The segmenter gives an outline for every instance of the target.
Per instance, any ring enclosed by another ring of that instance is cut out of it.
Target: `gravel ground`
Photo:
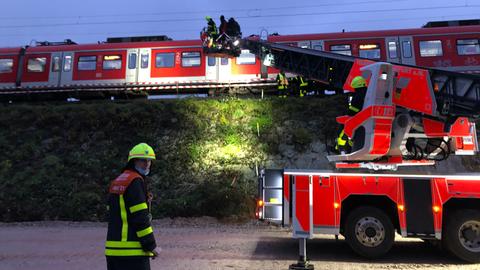
[[[211,218],[180,219],[164,219],[154,221],[155,236],[162,251],[159,257],[152,261],[152,269],[183,269],[187,270],[246,269],[250,270],[285,269],[297,259],[298,251],[298,241],[292,238],[288,230],[254,221],[243,224],[230,224],[220,223]],[[25,269],[46,270],[86,270],[106,269],[103,246],[106,233],[106,223],[72,222],[35,222],[31,223],[0,223],[0,270],[21,270]],[[331,236],[323,236],[307,242],[307,252],[316,269],[326,269],[330,270],[341,269],[357,270],[364,269],[444,269],[467,270],[480,269],[480,265],[465,264],[445,254],[441,251],[419,240],[407,239],[398,239],[390,253],[381,259],[373,261],[364,260],[353,253],[343,239],[337,241]]]

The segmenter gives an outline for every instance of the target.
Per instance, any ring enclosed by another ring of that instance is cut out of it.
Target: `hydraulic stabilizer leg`
[[[290,265],[289,270],[314,270],[314,265],[310,264],[307,258],[306,249],[306,238],[300,238],[299,241],[299,258],[296,264],[294,264]]]

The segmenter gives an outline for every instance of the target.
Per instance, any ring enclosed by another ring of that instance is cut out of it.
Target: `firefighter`
[[[227,35],[228,35],[233,38],[236,37],[241,37],[242,33],[241,32],[240,26],[236,20],[232,17],[228,20],[227,25]]]
[[[277,83],[277,88],[279,97],[284,98],[288,97],[287,96],[288,86],[288,81],[283,70],[281,70],[277,75],[276,79]]]
[[[210,16],[206,16],[205,18],[207,21],[208,26],[207,27],[207,34],[209,39],[208,48],[215,47],[215,45],[214,41],[218,36],[218,32],[217,27],[214,21]]]
[[[150,263],[149,259],[157,257],[160,249],[156,247],[156,243],[151,225],[151,216],[150,212],[152,195],[148,192],[146,178],[150,171],[152,160],[156,158],[154,151],[147,143],[140,143],[130,150],[127,164],[123,170],[122,174],[112,181],[109,190],[109,219],[105,253],[106,257],[108,270],[136,269],[141,270],[150,270]]]
[[[304,97],[307,93],[307,92],[309,85],[308,80],[307,80],[301,76],[298,76],[297,79],[299,86],[299,97]]]
[[[357,76],[351,81],[351,86],[354,90],[353,96],[349,102],[348,112],[346,113],[350,116],[353,116],[362,110],[367,89],[367,84],[365,79],[361,76]],[[335,150],[342,154],[351,152],[353,144],[353,141],[345,133],[343,127],[338,136],[336,145]]]
[[[225,34],[226,34],[227,30],[227,21],[223,15],[221,15],[220,18],[220,23],[221,21],[219,29],[220,31],[220,35]]]

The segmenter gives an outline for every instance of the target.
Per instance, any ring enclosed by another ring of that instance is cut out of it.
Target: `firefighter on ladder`
[[[367,89],[367,84],[365,79],[361,76],[357,76],[351,81],[351,86],[354,90],[353,96],[349,102],[348,113],[349,116],[353,116],[362,110]],[[341,154],[351,153],[353,142],[345,133],[343,127],[336,140],[335,150]]]
[[[108,270],[118,270],[127,269],[150,270],[150,263],[149,259],[158,256],[159,250],[156,246],[156,243],[151,225],[151,216],[150,212],[152,195],[148,192],[145,177],[149,174],[151,166],[151,161],[156,158],[152,147],[144,143],[140,143],[131,149],[128,157],[128,161],[121,175],[111,182],[109,190],[109,217],[108,228],[105,252]]]
[[[288,86],[289,84],[287,79],[283,70],[281,70],[277,75],[276,79],[277,83],[277,88],[279,97],[284,98],[288,97],[287,96]]]
[[[218,36],[218,30],[216,25],[214,21],[210,16],[206,16],[205,18],[207,21],[208,26],[207,27],[207,33],[209,41],[208,42],[208,48],[215,47],[215,41]]]

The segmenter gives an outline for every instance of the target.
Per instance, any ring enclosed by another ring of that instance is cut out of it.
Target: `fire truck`
[[[259,186],[257,218],[292,228],[294,238],[299,240],[299,259],[289,269],[314,269],[306,255],[306,241],[320,234],[343,235],[351,248],[360,255],[369,258],[377,258],[388,252],[394,243],[395,232],[404,237],[413,237],[436,242],[462,260],[473,263],[480,263],[480,174],[455,173],[451,175],[437,174],[433,168],[429,172],[415,173],[413,168],[430,166],[453,155],[474,155],[478,150],[477,135],[474,121],[480,116],[480,76],[394,63],[382,62],[268,42],[257,37],[242,39],[241,47],[258,56],[264,64],[323,83],[328,89],[354,91],[350,86],[352,79],[360,75],[368,81],[363,108],[353,116],[340,116],[335,120],[344,126],[344,131],[353,142],[352,152],[330,155],[326,158],[335,164],[336,170],[263,169],[259,175]],[[207,53],[229,57],[229,51],[207,48]]]

